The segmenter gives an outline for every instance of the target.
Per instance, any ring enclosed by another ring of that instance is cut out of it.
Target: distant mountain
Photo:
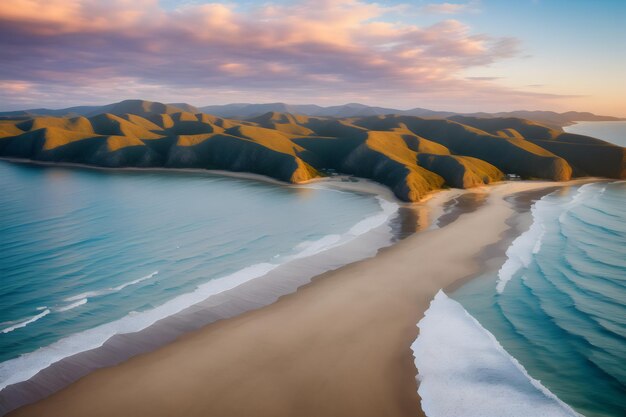
[[[571,112],[559,113],[551,111],[518,111],[491,113],[480,112],[474,113],[459,113],[416,108],[405,110],[364,105],[357,103],[350,103],[343,105],[325,107],[311,104],[297,105],[282,103],[265,103],[261,104],[239,103],[205,106],[199,108],[186,103],[174,103],[166,104],[142,100],[126,100],[102,106],[80,106],[63,109],[47,109],[43,108],[18,111],[0,112],[0,117],[6,118],[43,116],[64,117],[83,116],[87,117],[107,113],[121,116],[125,114],[133,114],[145,117],[158,114],[172,114],[182,112],[186,112],[195,114],[202,113],[233,119],[248,119],[257,117],[271,112],[297,114],[309,116],[343,118],[394,115],[415,116],[419,117],[443,119],[455,116],[462,116],[484,118],[520,118],[534,121],[550,127],[559,129],[578,121],[609,121],[626,120],[614,117],[597,115],[587,112]]]
[[[626,120],[615,117],[597,115],[587,112],[574,112],[558,113],[550,111],[518,111],[491,113],[480,112],[476,113],[460,113],[441,111],[436,111],[423,108],[415,108],[407,110],[370,106],[357,103],[351,103],[343,105],[326,107],[314,105],[291,105],[283,103],[249,104],[243,103],[219,105],[201,107],[200,111],[222,117],[242,119],[247,119],[257,117],[269,112],[300,114],[310,116],[343,118],[388,115],[402,115],[432,118],[447,118],[458,115],[473,117],[490,118],[498,117],[511,118],[522,118],[538,122],[556,128],[569,125],[577,121],[611,121]]]
[[[348,104],[323,108],[315,114],[311,114],[311,116],[322,116],[342,118],[351,117],[362,117],[392,114],[398,114],[399,110],[388,108],[369,106],[357,103],[348,103]]]
[[[104,106],[79,106],[62,109],[52,109],[42,108],[22,110],[14,111],[0,112],[0,117],[8,118],[13,117],[25,117],[44,116],[61,117],[72,116],[87,115],[103,107]]]
[[[614,117],[597,115],[589,112],[576,112],[572,111],[563,113],[558,113],[551,111],[523,111],[518,111],[491,113],[475,113],[461,114],[464,116],[486,118],[518,118],[530,120],[552,127],[559,127],[567,126],[579,121],[613,121],[626,120]]]
[[[107,113],[116,115],[133,114],[143,117],[158,114],[171,114],[178,113],[185,111],[199,112],[197,108],[188,104],[183,103],[179,104],[181,107],[174,105],[142,100],[125,100],[120,102],[104,106],[85,116],[90,116],[98,114]]]
[[[430,110],[418,108],[406,111],[390,108],[370,106],[357,103],[350,103],[343,105],[324,107],[316,105],[293,105],[282,103],[250,104],[244,103],[237,103],[235,104],[206,106],[199,109],[203,112],[223,117],[243,119],[253,118],[270,112],[300,114],[310,116],[343,118],[350,117],[362,117],[395,114],[410,115],[424,117],[424,116],[445,117],[456,114],[451,112],[438,112]]]
[[[186,112],[197,114],[197,113],[201,113],[200,109],[194,106],[187,103],[168,103],[165,105],[172,107],[173,107],[177,110],[178,109],[182,110]]]
[[[315,105],[291,105],[283,103],[270,103],[260,104],[238,103],[200,107],[201,112],[223,117],[234,118],[250,118],[260,116],[269,112],[288,113],[310,115],[315,115],[325,108]]]
[[[49,109],[43,108],[4,112],[0,112],[0,117],[31,117],[40,116],[69,117],[82,116],[89,117],[106,113],[113,114],[119,116],[126,114],[134,114],[144,117],[156,114],[171,114],[184,112],[200,113],[199,109],[186,103],[166,104],[143,100],[130,99],[102,106],[79,106],[62,109]]]

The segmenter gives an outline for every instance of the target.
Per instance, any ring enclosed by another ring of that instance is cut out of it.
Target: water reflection
[[[400,207],[396,218],[392,220],[391,225],[393,235],[396,240],[401,240],[419,231],[424,230],[430,226],[431,222],[429,209],[423,204],[417,203]]]
[[[488,195],[487,193],[472,192],[468,193],[465,193],[446,202],[443,207],[444,209],[444,213],[437,221],[438,227],[444,227],[458,219],[459,216],[466,213],[470,213],[475,211],[479,208],[486,202]]]

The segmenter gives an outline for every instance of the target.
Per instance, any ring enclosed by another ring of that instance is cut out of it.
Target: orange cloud
[[[23,93],[29,91],[33,86],[32,84],[27,82],[16,80],[2,80],[0,83],[0,90],[7,91],[11,93]]]

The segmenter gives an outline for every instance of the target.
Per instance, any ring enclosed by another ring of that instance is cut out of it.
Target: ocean
[[[416,353],[431,352],[429,363],[416,362],[421,369],[423,406],[430,417],[459,416],[552,416],[623,417],[626,412],[626,181],[613,180],[563,188],[541,198],[531,208],[532,222],[528,230],[515,239],[506,252],[506,260],[501,268],[472,280],[448,295],[441,293],[436,297],[420,324],[421,333],[413,347]],[[626,143],[626,122],[594,123],[571,126],[581,128],[567,130],[593,136],[622,145]],[[443,400],[451,388],[457,393],[454,399]]]
[[[598,121],[596,122],[578,122],[572,125],[563,128],[566,132],[596,137],[620,146],[626,146],[626,121]]]
[[[496,338],[508,353],[520,362],[529,374],[559,398],[587,417],[600,416],[622,417],[626,408],[626,227],[626,181],[603,183],[594,183],[562,190],[543,197],[532,208],[533,223],[529,230],[516,239],[507,251],[507,260],[498,273],[473,280],[451,295]]]
[[[258,181],[191,172],[110,171],[16,164],[0,160],[0,388],[28,379],[40,370],[65,357],[100,346],[114,334],[135,332],[222,291],[262,276],[282,265],[318,254],[351,241],[388,222],[398,209],[396,205],[369,194],[339,191],[322,186],[296,187],[279,186]]]

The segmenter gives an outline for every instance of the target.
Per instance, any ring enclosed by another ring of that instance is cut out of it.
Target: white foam
[[[507,259],[498,272],[498,278],[496,286],[497,293],[503,293],[507,283],[511,280],[515,273],[521,269],[529,266],[533,258],[533,254],[537,254],[541,246],[542,239],[545,235],[545,227],[542,223],[541,218],[537,213],[540,209],[543,202],[540,200],[531,207],[531,211],[533,218],[533,222],[528,230],[517,237],[507,249],[506,252]]]
[[[546,232],[546,228],[544,224],[540,222],[540,226],[541,230],[537,239],[533,247],[532,252],[533,254],[537,254],[540,251],[544,237]]]
[[[399,207],[399,205],[377,196],[376,198],[381,208],[381,211],[360,221],[353,226],[343,235],[334,234],[325,236],[315,241],[307,241],[300,243],[295,249],[299,251],[289,259],[295,259],[307,257],[345,244],[364,234],[385,224],[397,211]]]
[[[295,247],[297,253],[292,258],[302,258],[310,256],[328,249],[341,242],[342,236],[335,234],[327,235],[317,240],[311,241],[306,241],[302,242]]]
[[[195,291],[178,296],[153,309],[140,312],[132,312],[122,318],[64,338],[47,346],[25,354],[13,359],[0,363],[0,390],[9,385],[26,380],[34,376],[37,372],[66,357],[101,346],[111,337],[116,334],[122,334],[140,331],[159,320],[179,312],[185,308],[200,302],[212,295],[222,292],[265,274],[279,265],[264,263],[251,266],[219,279],[212,280],[199,286]],[[32,322],[50,313],[50,309],[45,311],[28,322]],[[27,321],[13,326],[16,328],[26,326]]]
[[[66,357],[102,346],[108,339],[117,334],[131,333],[140,331],[162,319],[175,314],[214,295],[231,289],[251,280],[261,277],[281,265],[280,263],[260,263],[245,268],[230,275],[211,280],[199,286],[192,292],[180,295],[150,310],[138,312],[131,312],[122,318],[64,338],[52,344],[22,355],[16,358],[0,363],[0,390],[9,385],[30,379],[41,370]],[[382,198],[377,198],[382,211],[359,222],[343,235],[328,235],[317,241],[301,244],[300,251],[291,257],[286,257],[285,261],[315,254],[344,244],[367,232],[385,224],[397,210],[399,206]],[[94,293],[98,295],[108,294],[112,290],[121,289],[129,285],[135,284],[156,275],[158,270],[149,275],[122,285],[104,290],[88,292],[67,298],[64,301],[75,301],[89,298]]]
[[[428,417],[562,417],[581,417],[570,407],[561,401],[538,381],[532,378],[518,361],[507,353],[491,333],[484,328],[457,302],[448,297],[440,290],[433,300],[423,319],[418,324],[420,334],[412,346],[418,371],[419,393],[422,399],[422,408]]]
[[[112,287],[101,290],[89,291],[76,295],[65,298],[64,301],[72,301],[81,300],[87,298],[92,298],[117,292],[129,286],[134,285],[151,278],[158,274],[159,271],[155,271],[150,274],[140,278],[127,282],[115,287]]]
[[[63,299],[63,301],[65,301],[70,302],[87,298],[93,298],[110,293],[111,292],[107,289],[108,290],[90,291],[89,291],[72,296]]]
[[[46,308],[40,313],[23,321],[14,324],[1,330],[0,333],[6,334],[20,328],[26,327],[28,325],[44,317],[49,314],[50,314],[50,310]]]
[[[576,193],[565,205],[559,202],[553,203],[549,195],[545,196],[531,206],[531,213],[533,222],[528,230],[516,238],[506,251],[507,259],[498,272],[498,277],[496,287],[497,293],[502,293],[507,284],[518,271],[529,266],[533,259],[533,255],[539,253],[546,233],[546,226],[543,219],[552,218],[555,211],[561,222],[569,210],[581,204],[588,199],[596,196],[598,183],[587,183],[578,188]]]
[[[85,304],[89,301],[86,297],[75,302],[65,306],[59,308],[55,311],[61,312],[68,311]]]
[[[348,235],[355,237],[363,234],[386,223],[390,219],[392,215],[396,213],[399,208],[399,205],[378,196],[376,198],[381,207],[382,211],[361,221],[356,224],[349,230]]]
[[[149,279],[153,277],[158,274],[158,270],[150,274],[145,276],[128,282],[112,288],[110,289],[116,292],[121,290],[129,286],[134,285]]]

